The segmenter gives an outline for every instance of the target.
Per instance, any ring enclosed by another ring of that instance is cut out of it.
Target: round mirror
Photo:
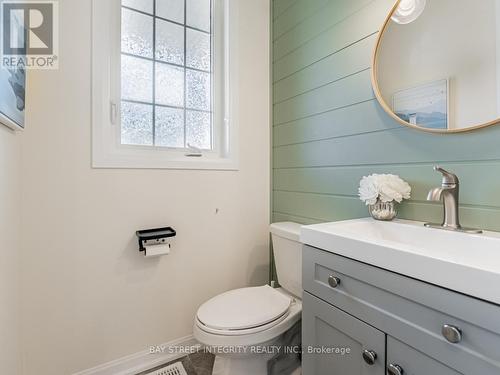
[[[500,0],[401,0],[396,3],[381,30],[374,55],[372,76],[375,94],[383,107],[391,116],[404,125],[432,132],[460,132],[500,123]]]

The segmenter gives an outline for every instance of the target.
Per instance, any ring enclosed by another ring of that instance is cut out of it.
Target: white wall
[[[213,296],[228,289],[265,283],[268,275],[269,165],[270,156],[269,115],[269,0],[240,0],[240,108],[241,158],[240,171],[98,170],[91,168],[90,46],[91,42],[91,0],[61,0],[61,43],[60,70],[52,72],[34,72],[32,79],[32,121],[25,135],[22,165],[23,187],[23,247],[22,268],[24,363],[24,374],[53,375],[70,374],[191,333],[194,315],[198,305]],[[137,251],[134,230],[171,224],[179,233],[171,255],[158,260],[144,259]]]
[[[391,104],[393,92],[437,80],[449,78],[450,92],[450,128],[463,128],[491,121],[499,117],[498,109],[497,67],[497,33],[496,0],[462,1],[458,7],[456,0],[428,1],[425,10],[417,20],[407,25],[401,25],[391,22],[384,35],[379,55],[379,85],[386,102]]]
[[[12,132],[0,124],[0,249],[0,374],[9,374],[16,375],[18,371],[19,354],[18,327],[18,296],[19,292],[18,281],[19,238],[20,218],[19,212],[20,200],[20,180],[19,176],[20,160],[20,135]]]

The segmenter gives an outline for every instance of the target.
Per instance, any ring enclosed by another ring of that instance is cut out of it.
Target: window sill
[[[191,158],[185,157],[181,159],[163,159],[159,158],[143,160],[142,160],[136,156],[132,157],[106,157],[104,158],[94,157],[92,168],[97,169],[163,169],[186,170],[209,170],[232,171],[239,171],[239,164],[236,160],[227,158],[209,158],[199,157]]]
[[[226,155],[216,152],[207,152],[199,157],[193,157],[185,156],[185,151],[162,150],[157,148],[148,148],[131,146],[119,146],[110,142],[106,142],[106,137],[99,132],[94,132],[93,137],[94,139],[92,153],[92,167],[96,169],[161,169],[194,170],[220,170],[235,171],[239,169],[238,155],[238,151],[234,150]]]

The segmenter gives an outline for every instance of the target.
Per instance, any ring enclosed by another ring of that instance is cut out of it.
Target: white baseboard
[[[90,369],[75,373],[72,375],[133,375],[175,360],[189,354],[184,352],[180,352],[174,348],[183,347],[193,347],[199,344],[191,335],[157,346],[158,352],[153,355],[149,349],[103,364]]]

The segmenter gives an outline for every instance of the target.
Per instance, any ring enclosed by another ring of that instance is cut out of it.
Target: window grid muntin
[[[152,147],[176,148],[174,147],[156,146],[156,107],[179,109],[183,110],[184,132],[184,149],[188,148],[187,131],[187,111],[205,113],[209,113],[210,121],[209,125],[210,135],[210,148],[207,150],[214,150],[214,144],[213,113],[214,103],[213,92],[214,88],[213,65],[214,58],[213,53],[213,0],[210,0],[210,31],[208,31],[187,25],[187,0],[184,0],[184,23],[180,23],[157,15],[157,0],[153,0],[153,14],[127,6],[121,5],[121,8],[145,15],[153,19],[153,58],[142,56],[120,51],[121,55],[128,56],[152,62],[153,68],[153,79],[152,83],[153,91],[153,98],[152,102],[147,102],[121,98],[122,102],[147,105],[152,106]],[[156,64],[163,64],[184,69],[184,106],[175,106],[156,103]],[[156,41],[157,21],[159,20],[183,27],[184,31],[184,64],[177,64],[160,60],[156,57],[157,45]],[[187,66],[187,29],[192,30],[206,34],[210,36],[210,70],[205,70]],[[210,110],[205,110],[188,107],[187,102],[188,95],[187,88],[187,70],[190,70],[209,74],[210,90]]]
[[[184,108],[183,112],[184,128],[184,147],[187,147],[187,111],[185,108],[187,104],[187,71],[186,73],[187,65],[187,39],[186,41],[187,36],[186,27],[182,30],[184,31],[184,56],[183,60],[185,68],[184,69],[184,82],[183,80],[184,88]],[[184,0],[184,25],[187,25],[187,0]]]
[[[157,27],[156,14],[156,4],[157,0],[153,0],[153,59],[153,63],[152,61],[153,69],[153,76],[152,81],[153,79],[152,85],[153,89],[152,110],[152,146],[156,146],[156,53],[157,49],[156,36]]]

